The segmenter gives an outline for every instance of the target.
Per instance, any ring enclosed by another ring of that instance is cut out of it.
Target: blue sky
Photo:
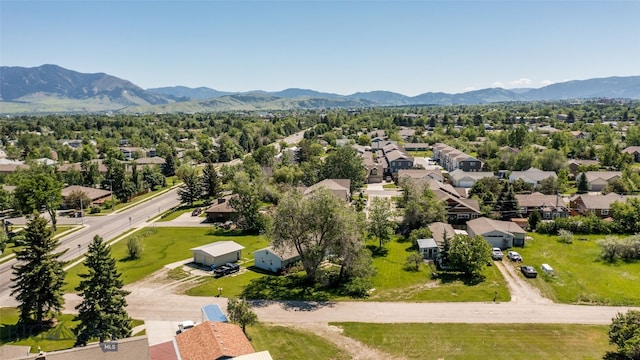
[[[490,87],[540,87],[548,83],[598,77],[640,75],[640,1],[361,1],[58,1],[0,0],[0,65],[31,67],[50,63],[84,73],[102,72],[128,80],[144,88],[180,85],[192,87],[204,86],[223,91],[278,90],[293,87],[345,94],[361,91],[385,90],[414,95],[430,91],[457,92]]]

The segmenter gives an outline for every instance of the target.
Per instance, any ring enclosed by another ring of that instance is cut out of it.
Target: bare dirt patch
[[[495,261],[494,262],[503,275],[507,284],[507,286],[511,294],[511,302],[522,304],[549,304],[553,302],[550,299],[543,297],[538,289],[526,282],[518,273],[514,265],[508,262]]]

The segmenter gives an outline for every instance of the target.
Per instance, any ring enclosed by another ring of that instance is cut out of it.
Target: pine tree
[[[100,236],[96,235],[90,244],[84,264],[89,272],[79,275],[82,279],[76,290],[83,299],[82,303],[76,306],[78,314],[73,320],[79,320],[80,324],[73,330],[76,335],[76,346],[84,346],[92,339],[97,338],[101,342],[105,340],[123,338],[131,336],[131,319],[125,309],[127,305],[125,297],[130,292],[122,290],[123,282],[116,268],[116,263],[110,253],[109,247],[105,244]]]
[[[589,189],[588,188],[588,181],[585,173],[583,172],[578,176],[577,183],[577,192],[580,193],[587,193]]]
[[[505,184],[502,190],[498,199],[498,207],[500,212],[503,219],[509,219],[516,216],[518,211],[518,204],[512,184]]]
[[[165,177],[170,177],[175,175],[177,166],[176,163],[173,153],[169,153],[165,159],[165,163],[162,168],[162,172]]]
[[[221,184],[219,176],[214,164],[209,161],[203,169],[203,172],[201,177],[202,181],[202,185],[204,192],[209,199],[215,199],[219,197],[221,193]]]
[[[64,303],[63,290],[65,273],[63,269],[64,263],[57,259],[67,251],[54,253],[59,243],[52,238],[53,230],[47,227],[47,220],[39,216],[34,218],[29,222],[25,232],[26,246],[15,255],[19,265],[13,265],[14,282],[12,294],[20,304],[18,308],[19,312],[19,322],[24,324],[33,323],[43,326],[45,317],[60,313]]]

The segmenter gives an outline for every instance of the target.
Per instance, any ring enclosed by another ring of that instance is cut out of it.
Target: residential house
[[[384,165],[376,160],[374,160],[373,153],[369,150],[370,151],[364,150],[361,154],[366,172],[366,179],[367,183],[378,183],[382,182],[383,178],[384,169]]]
[[[588,138],[590,134],[588,132],[580,131],[570,131],[571,135],[576,139],[586,139]]]
[[[231,220],[238,212],[230,206],[229,201],[232,197],[232,195],[228,195],[221,198],[216,199],[214,202],[205,212],[208,222],[225,222]]]
[[[611,181],[622,178],[622,171],[587,171],[585,173],[588,185],[588,190],[594,192],[598,192],[604,190]]]
[[[233,241],[218,241],[209,244],[189,249],[192,251],[194,259],[192,262],[213,268],[227,263],[232,263],[241,259],[241,251],[245,247]]]
[[[219,322],[205,321],[175,336],[175,343],[176,343],[180,359],[208,359],[213,360],[230,359],[239,356],[251,354],[255,352],[251,344],[243,332],[240,326],[234,324]]]
[[[136,336],[128,338],[120,339],[113,342],[107,341],[90,343],[84,346],[71,348],[64,350],[43,352],[42,354],[34,353],[29,354],[28,346],[24,356],[3,358],[4,359],[37,360],[87,360],[85,359],[106,360],[137,359],[150,359],[150,351],[149,342],[147,336]]]
[[[524,246],[526,233],[520,226],[510,221],[493,220],[485,217],[481,217],[467,222],[467,231],[470,237],[481,236],[493,247],[497,247],[503,249],[510,248],[514,246]]]
[[[482,162],[479,160],[448,145],[441,143],[433,145],[433,158],[443,167],[450,172],[455,170],[460,169],[466,172],[480,172],[482,168]]]
[[[57,170],[61,173],[65,173],[70,170],[68,169],[73,169],[78,171],[82,171],[82,164],[83,163],[80,162],[76,163],[71,163],[61,164]],[[107,174],[108,170],[107,166],[104,163],[103,159],[95,159],[88,162],[93,163],[94,163],[98,165],[98,172],[103,176]]]
[[[11,160],[4,158],[0,158],[0,174],[2,174],[6,175],[15,173],[18,169],[25,169],[25,170],[30,168],[30,166],[26,164],[22,161],[15,160]]]
[[[640,146],[630,146],[621,151],[624,153],[627,153],[632,155],[635,162],[640,162]]]
[[[403,146],[406,151],[425,151],[429,150],[429,144],[425,143],[405,143]]]
[[[447,223],[441,222],[435,222],[428,225],[428,227],[432,234],[432,238],[433,238],[440,249],[444,249],[445,238],[451,240],[457,233],[451,225]]]
[[[528,217],[532,211],[538,211],[541,215],[543,219],[549,220],[558,217],[569,217],[569,209],[564,199],[558,195],[547,195],[537,192],[532,194],[515,194],[520,208],[520,214],[524,217]]]
[[[457,169],[449,173],[449,178],[450,176],[452,182],[455,187],[468,188],[472,188],[475,182],[483,178],[490,177],[495,177],[492,172],[466,172],[460,169]]]
[[[430,180],[427,182],[429,187],[434,193],[437,199],[445,202],[448,216],[448,221],[451,223],[457,223],[465,221],[469,219],[474,219],[482,215],[479,203],[477,199],[469,199],[459,191],[450,185],[441,183],[434,180]]]
[[[73,185],[74,186],[69,186],[62,189],[61,194],[64,202],[72,194],[78,192],[82,193],[87,196],[91,203],[82,204],[86,209],[92,204],[99,204],[111,198],[111,191],[104,190],[95,188]]]
[[[610,217],[610,207],[615,201],[625,202],[628,198],[636,196],[625,196],[614,193],[610,193],[605,195],[597,194],[599,195],[592,195],[584,194],[573,197],[570,201],[570,208],[575,213],[585,216],[592,214],[601,218],[605,218]]]
[[[599,168],[600,164],[598,160],[591,160],[573,159],[569,159],[566,164],[568,169],[571,174],[575,176],[579,171],[580,167],[592,167],[594,166]]]
[[[254,251],[254,266],[261,269],[277,273],[287,268],[296,262],[300,260],[300,256],[295,248],[289,248],[277,249],[271,246]]]
[[[538,185],[541,181],[550,178],[557,179],[556,173],[552,171],[544,171],[533,167],[525,171],[513,171],[509,176],[509,182],[513,182],[519,179],[534,186]]]
[[[144,157],[133,160],[136,164],[136,166],[137,170],[141,170],[145,166],[156,166],[160,168],[160,169],[164,166],[166,162],[164,158],[156,156],[152,157]]]
[[[349,202],[351,197],[350,186],[350,179],[325,179],[307,188],[302,188],[302,194],[306,196],[311,194],[319,189],[327,189],[339,199]]]
[[[413,136],[414,136],[416,131],[414,129],[403,127],[398,132],[398,137],[399,135],[402,139],[406,140]]]
[[[398,171],[397,179],[400,184],[403,178],[409,178],[418,182],[431,180],[432,179],[442,183],[444,181],[444,177],[439,169],[434,169],[427,170],[423,169],[402,169]]]
[[[414,161],[413,157],[398,149],[396,149],[389,152],[385,152],[385,158],[387,162],[387,168],[389,174],[393,175],[397,174],[398,170],[403,169],[410,169],[413,167]]]

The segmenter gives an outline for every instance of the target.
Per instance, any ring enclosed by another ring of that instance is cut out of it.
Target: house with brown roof
[[[178,348],[179,358],[193,360],[217,360],[233,358],[239,356],[251,354],[255,352],[251,344],[238,325],[228,323],[205,321],[188,330],[181,333],[174,338]]]
[[[68,197],[73,193],[78,192],[82,193],[88,197],[91,201],[91,203],[102,203],[106,200],[111,199],[111,191],[110,191],[89,187],[80,186],[76,185],[72,185],[62,189],[61,194],[64,201]],[[92,204],[84,204],[85,208]]]
[[[229,195],[221,198],[216,199],[214,202],[205,212],[208,222],[225,222],[231,220],[238,212],[230,206],[229,201],[233,195]]]
[[[482,168],[482,162],[479,160],[461,151],[443,143],[438,143],[433,146],[433,157],[442,167],[451,172],[457,169],[467,172],[479,172]]]
[[[85,346],[72,348],[64,350],[45,352],[41,354],[35,353],[20,357],[13,357],[8,359],[31,360],[85,360],[89,359],[94,360],[110,360],[133,359],[149,359],[150,349],[147,336],[136,336],[115,341],[99,343],[90,343]],[[169,358],[158,358],[158,360],[163,360]]]
[[[378,161],[374,159],[373,154],[369,148],[369,152],[365,149],[361,152],[359,151],[363,159],[364,166],[367,173],[366,178],[367,183],[380,183],[383,179],[384,165]]]
[[[418,182],[431,180],[435,180],[439,182],[444,182],[444,177],[439,168],[426,170],[424,169],[402,169],[398,170],[398,175],[397,177],[398,183],[401,183],[401,179],[405,178],[409,178]]]
[[[442,222],[435,222],[428,225],[428,227],[432,234],[432,238],[433,238],[440,249],[444,248],[445,237],[450,240],[454,237],[456,233],[454,229],[450,224]]]
[[[405,143],[403,146],[406,151],[426,151],[430,148],[429,144],[425,143]]]
[[[632,155],[635,162],[640,162],[640,146],[630,146],[622,150],[623,153],[631,154]]]
[[[591,160],[573,159],[569,159],[566,164],[568,169],[571,174],[575,176],[579,171],[580,167],[599,167],[601,163],[597,160]]]
[[[325,179],[307,188],[303,188],[302,194],[306,196],[311,194],[319,189],[327,189],[338,198],[346,202],[350,201],[351,194],[350,189],[350,179]]]
[[[592,214],[601,218],[605,218],[610,217],[610,207],[615,201],[625,202],[628,198],[636,196],[625,196],[614,193],[610,193],[605,195],[590,195],[584,194],[576,196],[570,200],[570,206],[571,210],[578,214],[586,216],[587,215]]]
[[[569,217],[569,209],[564,199],[558,195],[547,195],[537,192],[530,194],[515,194],[520,209],[519,212],[523,217],[528,217],[532,211],[538,211],[541,215],[543,219],[549,220],[558,217]]]
[[[66,173],[70,169],[74,169],[78,171],[82,171],[81,162],[77,162],[79,163],[69,163],[61,164],[58,169],[58,171],[62,173]],[[92,163],[97,163],[98,167],[98,171],[101,175],[105,175],[107,173],[108,169],[104,163],[103,159],[96,159],[88,161]]]
[[[479,204],[478,199],[469,199],[464,196],[451,185],[440,183],[434,180],[429,180],[428,183],[429,188],[433,191],[437,199],[444,202],[446,205],[448,217],[448,221],[452,223],[458,223],[466,221],[468,219],[474,219],[482,215]]]
[[[588,190],[593,192],[600,191],[604,190],[608,185],[611,181],[622,178],[622,171],[587,171],[585,173],[588,185]]]
[[[505,221],[495,220],[484,217],[481,217],[467,222],[467,231],[470,237],[481,236],[493,247],[497,247],[504,249],[516,246],[524,246],[526,233],[520,226],[510,221]]]

